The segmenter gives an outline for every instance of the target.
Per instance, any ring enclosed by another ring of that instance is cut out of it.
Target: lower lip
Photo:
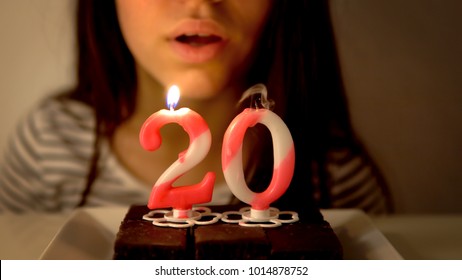
[[[218,56],[220,52],[226,45],[225,41],[221,41],[216,43],[208,44],[201,46],[192,46],[188,44],[181,43],[177,41],[172,41],[172,48],[175,53],[184,61],[188,63],[203,63],[213,59]]]

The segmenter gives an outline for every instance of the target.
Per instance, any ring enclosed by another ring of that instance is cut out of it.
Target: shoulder
[[[29,131],[36,141],[43,142],[61,140],[59,141],[72,142],[85,140],[91,141],[95,123],[93,110],[87,105],[81,102],[71,99],[64,95],[50,96],[40,101],[29,113],[19,126],[19,130],[23,129],[23,133]]]
[[[360,208],[369,213],[384,213],[390,211],[390,198],[386,183],[379,169],[373,160],[364,148],[360,147],[348,148],[350,147],[341,147],[343,148],[333,149],[328,152],[326,165],[329,176],[329,185],[333,207],[342,208]]]
[[[9,149],[15,151],[16,156],[27,159],[31,162],[48,161],[55,159],[66,157],[70,157],[87,158],[91,152],[92,146],[94,139],[94,128],[95,124],[94,115],[91,108],[85,104],[60,95],[47,97],[36,104],[31,110],[19,123],[14,134],[9,138]]]
[[[86,129],[93,128],[94,122],[94,111],[87,105],[79,101],[70,98],[65,95],[60,95],[56,96],[51,96],[44,99],[35,106],[30,114],[32,118],[37,118],[37,120],[44,120],[48,121],[42,125],[46,125],[63,128],[63,129],[67,127],[75,129]]]
[[[55,210],[64,207],[66,203],[74,205],[72,200],[61,201],[58,197],[79,193],[81,182],[87,174],[87,167],[93,151],[94,127],[94,115],[90,107],[82,103],[63,96],[52,96],[44,99],[37,103],[18,125],[15,132],[10,136],[8,146],[3,155],[3,160],[0,170],[0,213],[2,208],[1,203],[4,207],[20,211],[27,209],[40,209]]]

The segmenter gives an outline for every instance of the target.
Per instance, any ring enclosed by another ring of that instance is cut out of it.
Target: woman
[[[153,183],[187,146],[188,139],[180,128],[173,126],[164,127],[162,149],[149,153],[140,147],[138,136],[141,125],[149,115],[165,107],[165,89],[173,83],[181,88],[180,107],[189,107],[202,115],[209,125],[212,135],[212,147],[204,161],[177,181],[180,185],[199,181],[207,171],[214,171],[217,176],[212,204],[232,203],[232,196],[224,180],[221,169],[221,145],[224,133],[231,120],[248,104],[236,107],[241,94],[257,82],[265,84],[275,104],[274,111],[285,121],[293,136],[296,152],[295,172],[289,189],[274,205],[283,208],[302,209],[308,207],[359,207],[371,213],[382,213],[390,210],[389,195],[377,170],[354,135],[350,122],[339,69],[326,0],[288,1],[253,0],[213,0],[102,1],[80,0],[77,8],[78,44],[78,83],[73,91],[45,100],[20,126],[5,159],[0,186],[0,208],[21,212],[26,210],[65,211],[81,206],[146,203]],[[255,191],[262,191],[267,187],[272,175],[272,144],[267,129],[257,126],[246,135],[244,163],[248,185]]]

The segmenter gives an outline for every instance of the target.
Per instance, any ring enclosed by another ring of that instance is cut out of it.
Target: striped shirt
[[[94,131],[95,120],[91,108],[77,101],[60,99],[47,98],[21,122],[8,145],[0,171],[0,211],[10,210],[15,212],[32,211],[69,211],[75,208],[80,201],[86,182],[93,151]],[[107,142],[103,142],[99,164],[100,172],[87,199],[87,206],[106,206],[125,205],[133,203],[141,204],[146,203],[150,190],[147,186],[136,179],[121,166],[111,151]]]
[[[350,149],[344,149],[332,150],[328,153],[327,170],[329,175],[328,182],[332,208],[359,208],[370,214],[383,214],[390,211],[386,189],[384,184],[378,175],[376,170],[368,158],[363,154],[354,154]]]
[[[80,202],[85,187],[93,153],[94,131],[95,121],[93,111],[89,106],[74,100],[67,99],[46,98],[19,124],[6,149],[0,171],[0,212],[9,211],[17,212],[34,211],[61,212],[74,210]],[[352,157],[346,152],[335,152],[329,157],[328,170],[330,175],[331,191],[334,208],[361,208],[372,213],[384,211],[384,198],[380,188],[368,165],[359,157]],[[122,166],[113,153],[107,141],[103,141],[101,146],[98,175],[87,198],[86,206],[125,206],[133,204],[146,204],[151,188],[137,179]],[[228,188],[219,187],[214,193],[212,204],[223,204],[231,200],[232,194]]]

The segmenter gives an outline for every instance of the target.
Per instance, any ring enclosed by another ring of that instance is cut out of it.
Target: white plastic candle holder
[[[213,224],[217,222],[222,218],[222,214],[218,213],[212,213],[209,207],[198,206],[188,210],[182,210],[176,209],[168,210],[156,209],[158,210],[153,210],[143,216],[143,219],[146,220],[151,221],[153,225],[161,227],[184,228],[191,227],[195,225],[208,225]],[[201,221],[202,217],[213,217],[211,220]],[[163,216],[158,218],[154,218],[158,214],[163,214]]]
[[[298,213],[293,211],[279,211],[279,209],[272,207],[262,210],[257,210],[250,207],[244,207],[237,211],[228,211],[223,213],[221,220],[227,223],[236,223],[241,226],[248,227],[277,227],[287,223],[293,223],[299,221]],[[280,215],[289,215],[292,217],[289,219],[280,219]],[[232,215],[240,216],[240,219],[232,219],[228,217]]]

